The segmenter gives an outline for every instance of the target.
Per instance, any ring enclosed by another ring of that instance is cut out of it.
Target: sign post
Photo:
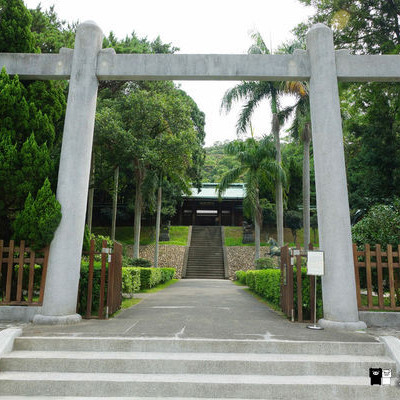
[[[324,276],[324,251],[307,251],[307,275],[311,275],[315,277],[314,292],[314,324],[306,326],[308,329],[319,330],[325,329],[317,324],[317,319],[316,315],[317,311],[317,276]]]

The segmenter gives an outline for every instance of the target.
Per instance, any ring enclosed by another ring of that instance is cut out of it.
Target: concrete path
[[[256,299],[242,287],[238,286],[227,280],[182,280],[155,294],[147,294],[139,304],[121,312],[117,317],[105,321],[93,320],[84,320],[81,324],[66,326],[38,326],[32,325],[25,327],[23,335],[28,336],[61,336],[65,335],[78,336],[115,336],[138,337],[193,338],[264,340],[297,340],[358,342],[363,341],[376,341],[374,337],[364,333],[358,333],[336,332],[331,330],[313,331],[306,328],[307,324],[292,323],[268,308],[265,304]]]

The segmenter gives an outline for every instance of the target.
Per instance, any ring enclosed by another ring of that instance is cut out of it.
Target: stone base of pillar
[[[81,315],[77,314],[66,315],[62,316],[51,316],[39,314],[35,315],[33,319],[33,323],[39,325],[68,325],[75,324],[81,322],[82,318]]]
[[[349,322],[339,321],[333,321],[325,319],[320,319],[317,324],[325,329],[332,329],[346,331],[356,331],[363,330],[367,328],[367,325],[362,321]]]

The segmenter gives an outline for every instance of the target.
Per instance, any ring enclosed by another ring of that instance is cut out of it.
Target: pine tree
[[[50,244],[56,229],[61,220],[61,207],[55,196],[52,192],[49,180],[46,178],[45,182],[38,192],[35,201],[29,192],[23,210],[18,213],[13,225],[15,233],[14,234],[16,240],[26,240],[33,249],[38,250]]]
[[[21,0],[0,0],[0,52],[25,53],[34,52],[34,37],[31,31],[32,16]]]

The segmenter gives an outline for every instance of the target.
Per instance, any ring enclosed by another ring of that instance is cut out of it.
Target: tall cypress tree
[[[9,239],[14,236],[40,245],[49,244],[61,217],[55,211],[59,206],[51,189],[49,178],[55,183],[57,154],[60,150],[56,145],[62,129],[62,121],[65,110],[64,84],[48,82],[21,82],[17,76],[10,78],[3,67],[0,76],[0,186],[0,239]],[[31,31],[32,15],[21,0],[0,0],[0,52],[41,52],[35,44],[35,37]],[[40,219],[47,221],[41,225],[43,229],[38,229]],[[16,218],[19,224],[12,224]],[[42,232],[45,226],[46,233]],[[13,228],[18,228],[16,233]]]
[[[21,0],[0,0],[0,52],[23,53],[29,53],[34,52],[34,38],[31,31],[32,16]]]

